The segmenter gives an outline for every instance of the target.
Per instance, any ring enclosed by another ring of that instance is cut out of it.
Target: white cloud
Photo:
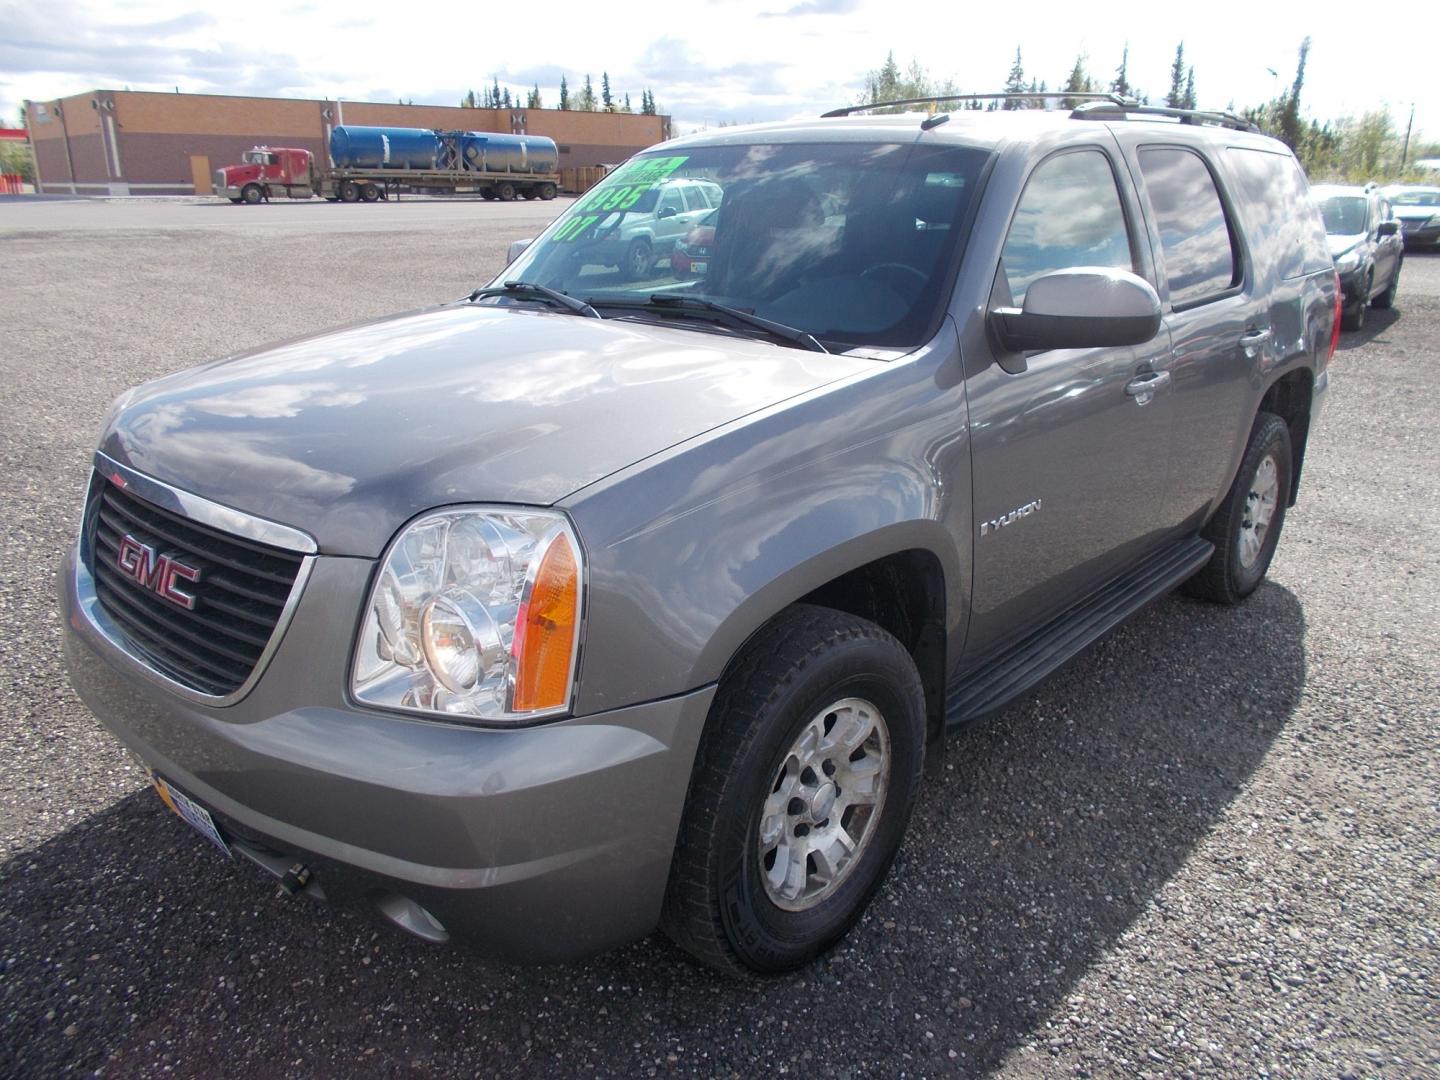
[[[1359,53],[1349,9],[1332,2],[1310,3],[1302,20],[1288,7],[1220,0],[1180,25],[1170,19],[1136,18],[1136,9],[1040,0],[1003,12],[973,5],[939,5],[911,0],[698,0],[687,6],[653,5],[616,14],[596,4],[555,0],[540,18],[531,8],[471,4],[421,9],[354,0],[338,15],[334,5],[237,6],[212,0],[183,5],[137,0],[116,4],[90,0],[0,0],[0,109],[9,124],[23,98],[44,100],[97,87],[340,97],[449,104],[498,77],[516,92],[539,82],[546,104],[556,104],[561,73],[575,91],[589,73],[598,87],[605,70],[618,97],[628,92],[637,108],[642,89],[651,89],[682,131],[700,124],[814,115],[857,98],[865,75],[892,49],[903,66],[913,57],[935,74],[974,92],[1000,88],[1018,42],[1027,72],[1056,86],[1082,50],[1093,74],[1109,79],[1128,40],[1131,80],[1154,98],[1164,95],[1175,44],[1183,35],[1204,107],[1242,106],[1271,98],[1290,83],[1301,36],[1314,36],[1304,97],[1308,114],[1324,120],[1388,104],[1399,117],[1416,100],[1418,126],[1440,136],[1440,110],[1426,97],[1423,64],[1379,64]]]

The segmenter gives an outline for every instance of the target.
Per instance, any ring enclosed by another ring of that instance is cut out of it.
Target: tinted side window
[[[672,209],[678,213],[684,209],[679,190],[673,186],[662,189],[657,208],[657,212],[668,208]]]
[[[1053,271],[1082,266],[1096,266],[1134,270],[1128,232],[1115,178],[1107,157],[1096,150],[1063,154],[1045,161],[1031,175],[1022,194],[1003,249],[1002,264],[1015,305],[1021,305],[1030,281]]]
[[[1226,150],[1226,159],[1242,196],[1239,213],[1247,228],[1255,256],[1267,265],[1272,258],[1278,264],[1280,278],[1290,278],[1329,269],[1332,263],[1325,236],[1325,227],[1311,200],[1308,184],[1297,162],[1290,155],[1248,148],[1231,147]]]
[[[689,211],[708,209],[702,193],[698,188],[685,188],[683,191],[686,209]]]
[[[1141,149],[1139,159],[1163,248],[1172,306],[1192,303],[1225,291],[1238,282],[1240,265],[1218,190],[1207,166],[1200,156],[1186,149]]]

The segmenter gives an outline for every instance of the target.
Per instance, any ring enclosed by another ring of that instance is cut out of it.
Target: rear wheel
[[[360,186],[354,181],[347,180],[341,183],[339,190],[339,197],[342,202],[351,203],[357,202],[361,196]]]
[[[379,200],[381,196],[381,192],[378,186],[372,183],[366,183],[361,188],[361,196],[365,202],[375,202]]]
[[[509,182],[503,182],[495,186],[495,195],[501,201],[509,202],[514,200],[516,195],[516,190],[514,185]]]
[[[1401,271],[1403,267],[1403,258],[1397,262],[1389,287],[1372,301],[1372,305],[1378,309],[1392,309],[1397,295]]]
[[[555,184],[547,182],[541,185],[539,191],[539,198],[545,201],[553,200],[557,194],[557,189]]]
[[[696,760],[661,921],[666,933],[701,961],[728,973],[777,973],[806,964],[838,941],[862,914],[897,853],[918,791],[924,752],[925,710],[920,678],[910,655],[896,639],[873,623],[830,609],[799,605],[782,614],[750,643],[721,680]]]
[[[254,183],[246,185],[241,191],[241,198],[246,205],[254,205],[260,203],[263,197],[263,193],[259,185]]]
[[[1255,590],[1267,572],[1282,530],[1292,482],[1292,448],[1288,425],[1277,415],[1262,412],[1257,416],[1244,457],[1231,488],[1222,505],[1201,534],[1216,546],[1210,561],[1181,587],[1188,595],[1224,604],[1236,604]]]

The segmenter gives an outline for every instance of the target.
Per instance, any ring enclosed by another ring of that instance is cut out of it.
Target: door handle
[[[1252,350],[1269,340],[1272,332],[1270,328],[1256,330],[1250,330],[1240,336],[1239,343],[1248,355],[1253,355]]]
[[[1143,398],[1147,401],[1149,396],[1169,383],[1171,379],[1171,373],[1167,370],[1144,373],[1129,381],[1124,388],[1128,397]]]

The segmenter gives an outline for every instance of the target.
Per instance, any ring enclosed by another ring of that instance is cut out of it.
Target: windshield
[[[1397,206],[1440,207],[1440,190],[1435,191],[1419,191],[1397,192],[1391,198],[1392,205]]]
[[[748,144],[696,147],[682,153],[657,150],[632,159],[581,198],[503,274],[501,280],[521,280],[557,289],[595,304],[605,315],[604,303],[643,302],[658,293],[709,300],[806,331],[825,343],[841,346],[912,347],[921,343],[938,311],[945,278],[958,244],[960,225],[988,152],[968,147],[847,143],[839,144]]]
[[[1363,197],[1345,196],[1335,196],[1326,199],[1320,204],[1326,232],[1333,235],[1351,235],[1366,232],[1366,201]]]

